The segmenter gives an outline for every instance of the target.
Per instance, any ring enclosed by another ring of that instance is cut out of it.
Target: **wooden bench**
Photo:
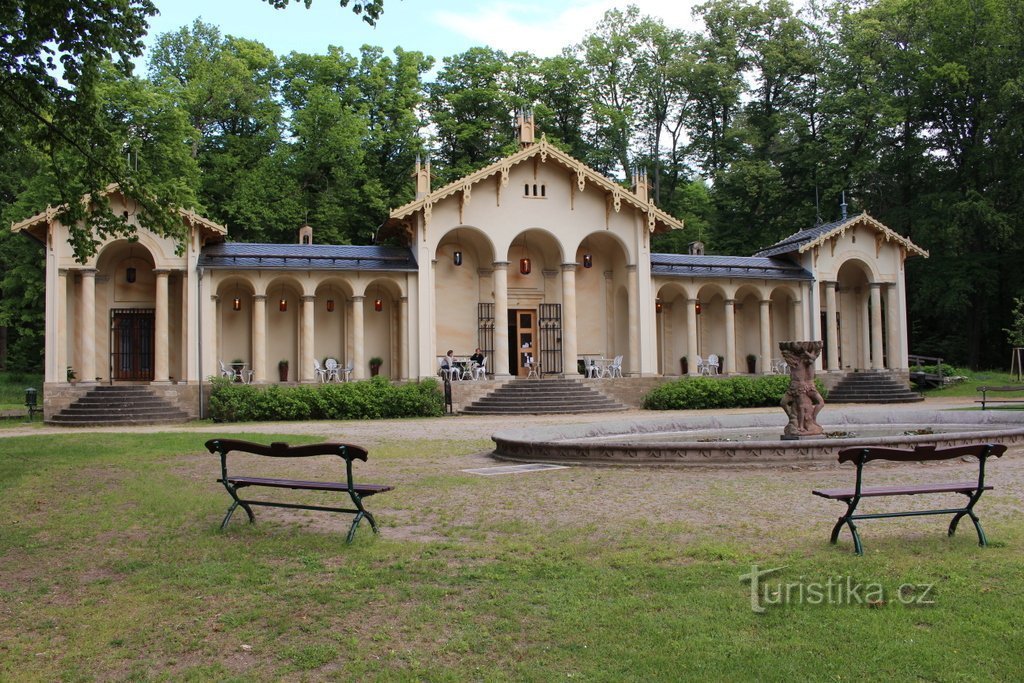
[[[355,515],[345,541],[351,542],[360,521],[365,517],[369,522],[374,533],[379,533],[374,517],[363,505],[363,499],[374,494],[392,490],[392,486],[354,483],[352,469],[353,460],[367,461],[367,451],[359,446],[336,443],[327,443],[293,446],[280,442],[267,445],[232,439],[210,439],[205,445],[211,453],[219,452],[221,461],[221,478],[216,481],[223,484],[233,501],[226,514],[220,527],[223,531],[237,507],[242,507],[248,515],[250,523],[255,521],[251,506],[256,505],[347,513]],[[337,456],[345,460],[346,478],[345,483],[228,475],[228,454],[232,451],[276,458],[296,458],[325,455]],[[245,487],[265,487],[317,491],[343,492],[348,494],[354,508],[334,507],[242,498],[238,492]]]
[[[879,447],[854,447],[840,451],[838,459],[840,463],[852,462],[856,464],[856,482],[854,488],[813,490],[814,495],[847,503],[847,511],[838,520],[831,533],[830,542],[835,545],[842,526],[847,525],[853,537],[856,554],[863,555],[862,543],[854,520],[914,516],[952,514],[953,518],[948,529],[948,536],[954,535],[958,523],[962,517],[969,516],[975,526],[981,547],[988,544],[979,520],[973,509],[984,491],[993,488],[984,481],[986,459],[991,456],[1000,457],[1008,447],[1000,444],[973,444],[939,449],[933,445],[919,446],[913,449],[902,449]],[[924,462],[962,458],[968,456],[977,457],[978,473],[976,481],[868,487],[863,486],[863,470],[866,463],[875,460],[885,460],[905,462]],[[856,514],[856,509],[862,498],[871,497],[930,494],[931,493],[958,493],[969,497],[964,507],[863,514]]]
[[[1011,398],[990,398],[986,395],[991,392],[1024,392],[1024,385],[1018,386],[981,386],[977,387],[977,391],[981,392],[983,397],[975,402],[981,403],[981,409],[985,411],[986,403],[1017,403],[1024,402],[1024,398],[1013,399]]]

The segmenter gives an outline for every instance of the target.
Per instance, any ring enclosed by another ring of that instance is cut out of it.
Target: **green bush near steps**
[[[646,395],[643,401],[643,408],[651,410],[672,410],[762,407],[778,406],[790,383],[789,375],[768,375],[754,378],[742,377],[719,379],[703,377],[686,378],[663,384]],[[815,379],[815,383],[822,396],[826,395],[825,388],[819,379]]]
[[[273,385],[260,386],[237,383],[225,378],[215,378],[211,380],[210,412],[213,420],[224,422],[371,419],[441,416],[444,411],[444,403],[436,381],[431,379],[402,384],[392,384],[386,377],[376,377],[367,381],[288,387]]]

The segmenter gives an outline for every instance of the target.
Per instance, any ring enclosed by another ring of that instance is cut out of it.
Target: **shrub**
[[[226,378],[211,379],[210,413],[215,421],[256,421],[334,419],[368,419],[439,416],[443,414],[444,404],[436,381],[432,379],[402,384],[392,384],[386,377],[376,377],[367,381],[312,386],[284,387],[276,384],[261,386],[235,383]]]
[[[660,385],[643,398],[643,407],[650,410],[707,409],[778,406],[790,382],[790,377],[782,375],[768,375],[755,378],[743,377],[716,379],[705,377],[685,378]],[[822,396],[826,393],[820,380],[816,379],[815,383]]]

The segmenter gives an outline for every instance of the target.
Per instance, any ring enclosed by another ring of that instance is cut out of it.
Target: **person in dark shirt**
[[[483,364],[484,356],[480,348],[476,348],[475,352],[470,356],[470,361],[479,364]]]

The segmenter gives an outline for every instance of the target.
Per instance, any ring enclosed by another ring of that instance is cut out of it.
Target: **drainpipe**
[[[203,384],[202,379],[203,375],[202,368],[203,355],[202,338],[202,283],[204,271],[202,267],[197,265],[198,282],[197,283],[197,372],[197,378],[199,390],[199,399],[198,414],[200,419],[204,418]]]

